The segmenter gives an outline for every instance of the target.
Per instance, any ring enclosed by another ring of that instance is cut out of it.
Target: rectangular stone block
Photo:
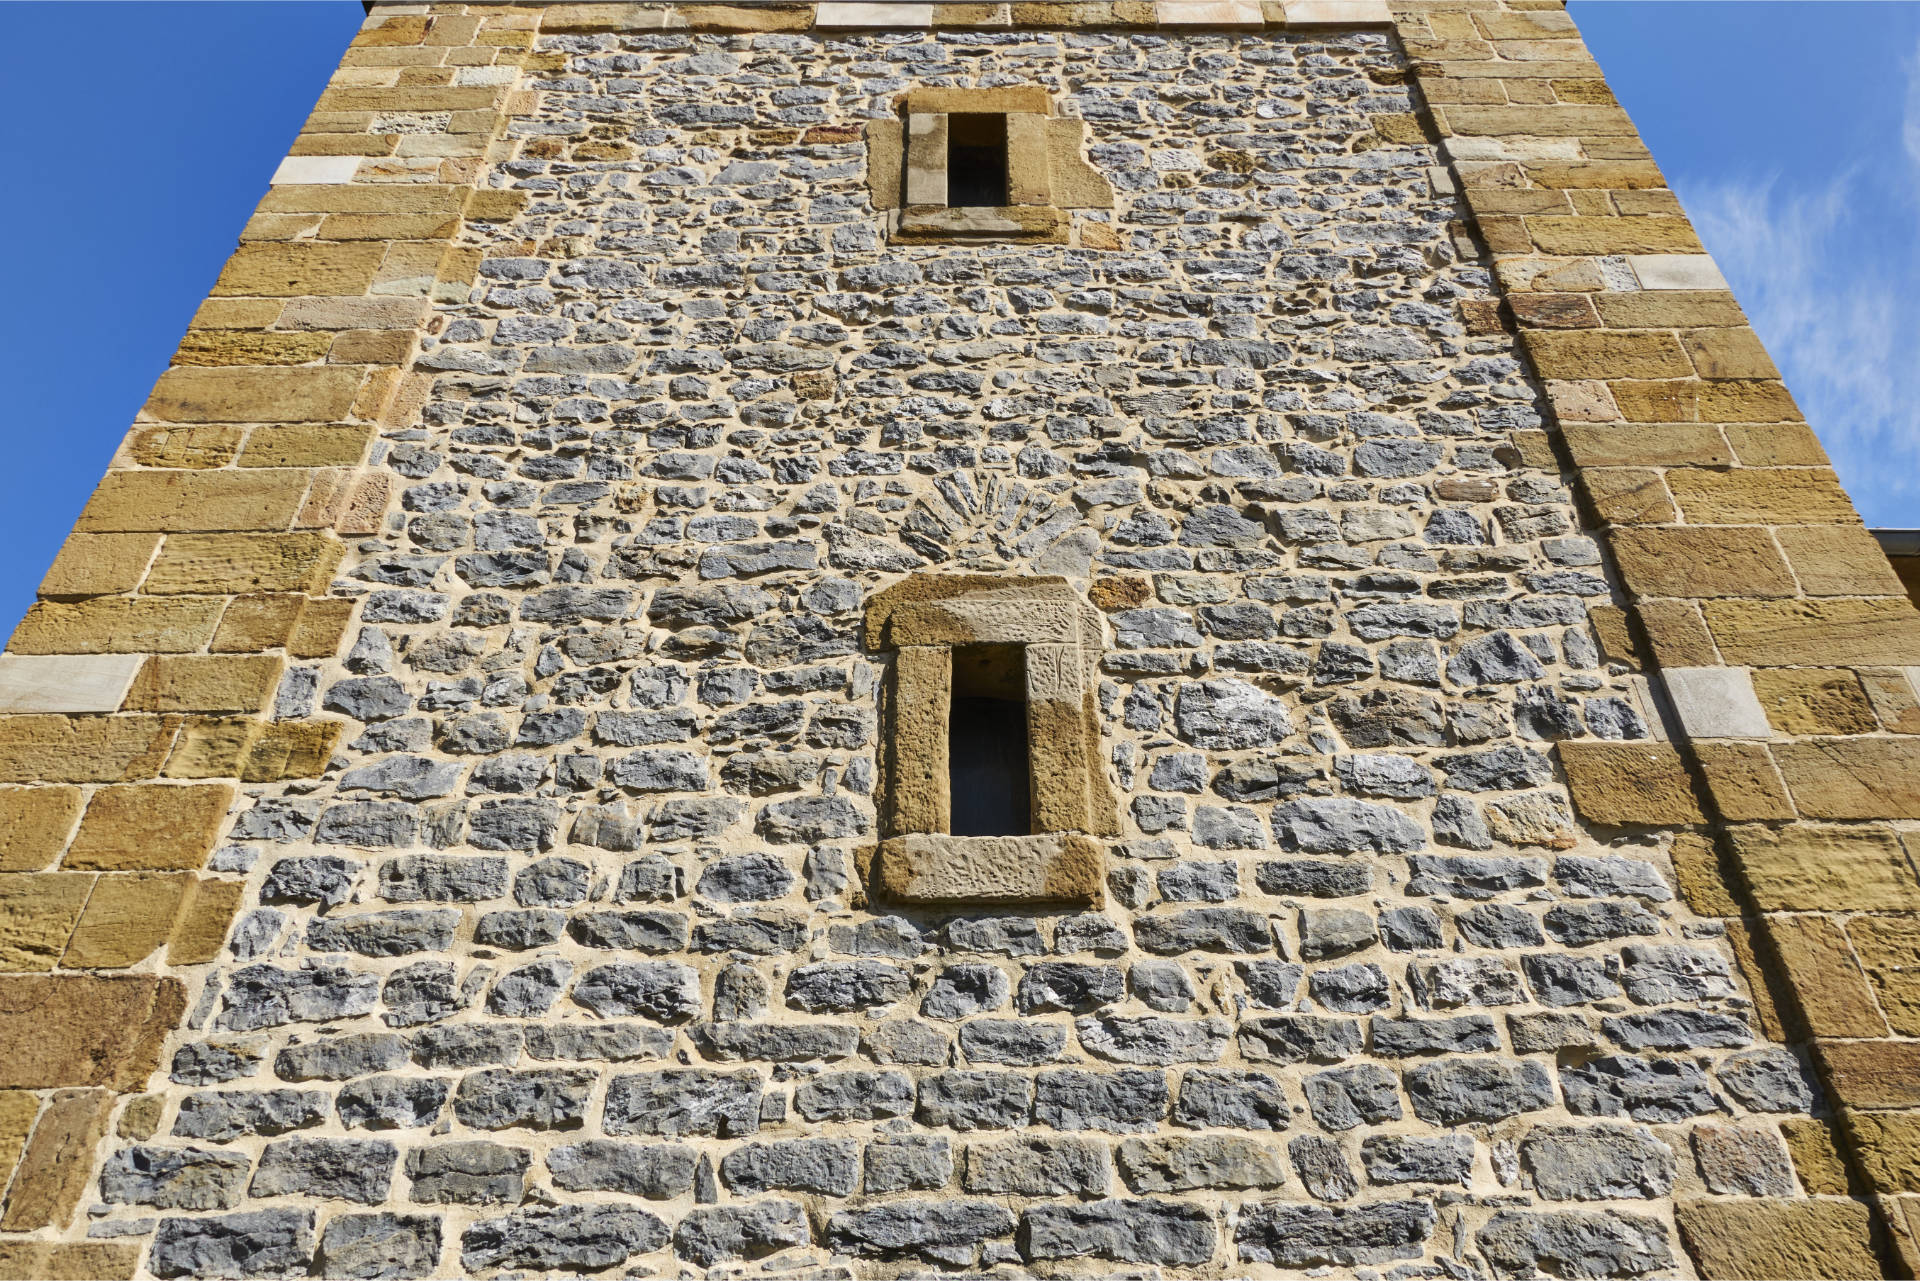
[[[290,528],[312,476],[300,468],[214,472],[122,471],[108,473],[81,514],[78,527],[88,532],[128,530],[176,532],[279,531]]]
[[[1809,1034],[1818,1037],[1879,1037],[1887,1035],[1886,1024],[1878,1010],[1865,977],[1838,925],[1823,916],[1768,916],[1764,930],[1794,991],[1813,998],[1800,1002]]]
[[[318,531],[281,534],[174,534],[167,536],[145,580],[144,591],[150,594],[197,594],[220,595],[263,592],[324,593],[343,552],[343,544],[329,533]]]
[[[1829,1086],[1846,1108],[1871,1110],[1920,1108],[1920,1043],[1882,1040],[1878,1041],[1816,1041],[1814,1048]]]
[[[1639,596],[1688,598],[1793,596],[1797,587],[1780,553],[1766,530],[1748,527],[1708,528],[1670,526],[1658,528],[1623,528],[1612,531],[1612,547],[1628,589]]]
[[[260,713],[276,688],[285,660],[273,655],[153,656],[146,663],[128,696],[126,709],[151,712]]]
[[[143,870],[193,870],[202,866],[227,815],[233,789],[225,784],[154,784],[104,787],[94,794],[62,866],[71,869],[106,871]]]
[[[1863,526],[1847,525],[1784,526],[1773,531],[1802,590],[1812,596],[1904,595],[1902,586],[1877,540]]]
[[[1629,255],[1628,264],[1643,290],[1700,290],[1727,291],[1731,288],[1711,256],[1704,253]]]
[[[1584,468],[1629,467],[1651,467],[1731,463],[1734,457],[1719,429],[1707,424],[1675,423],[1571,423],[1563,420],[1561,433],[1573,461]]]
[[[100,654],[29,655],[12,653],[0,654],[0,713],[96,713],[117,711],[142,661],[138,655]]]
[[[905,903],[1003,905],[1034,904],[1100,905],[1103,898],[1103,862],[1098,844],[1085,837],[1066,833],[1033,836],[971,837],[908,835],[883,841],[875,861],[872,882],[883,898]]]
[[[229,260],[212,289],[214,296],[298,297],[303,296],[352,296],[367,293],[384,254],[384,246],[376,244],[337,243],[242,245]],[[362,161],[356,157],[290,157],[291,163],[348,165],[357,168]]]
[[[1874,1190],[1884,1193],[1920,1192],[1920,1113],[1877,1112],[1865,1111],[1845,1115],[1843,1124],[1852,1137],[1854,1153]]]
[[[1320,29],[1343,30],[1388,25],[1393,22],[1386,0],[1285,0],[1283,8],[1285,25],[1292,30],[1311,30]]]
[[[327,354],[328,340],[326,334],[267,332],[256,330],[190,330],[175,354],[175,364],[205,367],[299,365],[323,358]]]
[[[1810,817],[1828,819],[1920,819],[1920,742],[1910,738],[1823,738],[1775,745],[1775,757],[1797,808]]]
[[[157,775],[177,727],[174,718],[126,715],[72,718],[54,715],[0,716],[0,783],[59,782],[114,782]]]
[[[1848,735],[1873,733],[1880,727],[1859,675],[1847,669],[1788,668],[1760,670],[1754,673],[1755,690],[1772,726],[1781,733],[1791,735]]]
[[[352,181],[358,166],[358,157],[344,156],[290,156],[283,159],[270,180],[271,185],[329,183],[346,183]]]
[[[287,644],[288,652],[297,658],[331,658],[336,654],[351,616],[355,601],[345,598],[308,598],[303,605]]]
[[[0,789],[0,872],[37,871],[49,866],[63,850],[83,807],[80,788],[68,786],[46,786],[42,787]]]
[[[428,303],[422,299],[371,297],[296,298],[286,302],[275,323],[282,329],[336,331],[359,330],[388,330],[411,331],[419,327],[427,315]]]
[[[127,968],[141,962],[168,939],[191,878],[186,872],[111,874],[99,876],[60,962],[67,969]]]
[[[1557,379],[1656,379],[1689,377],[1693,369],[1673,335],[1658,333],[1620,333],[1609,331],[1554,331],[1530,330],[1522,332],[1525,345],[1541,377]]]
[[[69,535],[40,586],[39,594],[42,599],[70,600],[89,596],[113,594],[132,590],[141,579],[159,543],[159,536],[152,533],[100,534],[75,534]]]
[[[1676,468],[1667,472],[1667,483],[1689,524],[1764,524],[1797,525],[1832,523],[1858,523],[1858,518],[1833,473],[1826,468],[1713,470],[1698,468]]]
[[[40,1105],[40,1096],[28,1091],[9,1090],[0,1092],[0,1188],[10,1179],[37,1117]]]
[[[299,467],[358,466],[374,433],[373,425],[302,425],[256,428],[251,432],[237,461],[241,467]],[[408,338],[392,331],[371,331],[369,336],[378,342],[394,342],[394,351],[376,351],[373,343],[363,343],[351,358],[357,363],[374,363],[375,356],[384,363],[395,363],[404,358]],[[348,331],[333,339],[335,356],[343,356],[342,346],[355,335]]]
[[[1857,1279],[1880,1278],[1883,1274],[1874,1246],[1871,1212],[1864,1202],[1849,1200],[1682,1200],[1676,1204],[1675,1215],[1682,1239],[1702,1278],[1762,1278],[1813,1277]]]
[[[233,919],[245,896],[245,882],[203,878],[190,878],[188,889],[168,942],[167,963],[174,966],[209,963],[218,957]]]
[[[1635,134],[1634,126],[1624,111],[1616,107],[1565,106],[1561,107],[1515,106],[1497,107],[1449,106],[1444,113],[1446,125],[1451,132],[1471,136],[1563,137],[1625,135]]]
[[[74,602],[39,602],[31,607],[8,643],[15,655],[129,655],[188,652],[204,647],[216,626],[222,602],[213,598],[102,597]]]
[[[1683,217],[1600,217],[1529,215],[1524,219],[1533,249],[1546,254],[1575,256],[1683,252],[1700,248],[1700,242],[1689,221]],[[1463,108],[1447,108],[1450,114]]]
[[[299,618],[306,597],[288,594],[258,594],[234,598],[223,615],[209,648],[215,653],[257,653],[285,645]]]
[[[1621,329],[1687,328],[1705,326],[1734,326],[1747,324],[1746,318],[1731,293],[1714,290],[1642,291],[1595,295],[1593,301],[1607,327]]]
[[[1569,741],[1558,744],[1558,754],[1566,773],[1575,808],[1585,820],[1609,826],[1690,824],[1704,821],[1678,753],[1670,744],[1652,742]]]
[[[1258,0],[1155,0],[1155,18],[1158,25],[1164,27],[1191,27],[1228,30],[1259,30],[1264,28],[1266,20]]]
[[[188,423],[301,422],[329,422],[347,417],[363,377],[361,369],[352,366],[238,367],[219,368],[175,367],[162,374],[142,413],[159,421]]]
[[[1789,820],[1797,816],[1767,746],[1757,743],[1696,741],[1692,744],[1718,815],[1731,821]]]
[[[40,1117],[10,1185],[4,1214],[0,1214],[0,1231],[28,1232],[44,1228],[64,1229],[72,1219],[92,1173],[94,1148],[105,1134],[114,1094],[102,1088],[60,1090],[52,1096]]]
[[[76,873],[56,872],[48,873],[0,873],[0,972],[38,972],[54,969],[81,914],[94,884],[94,876]]]
[[[813,26],[817,29],[850,29],[925,28],[933,24],[933,3],[913,3],[902,0],[824,0],[817,6]]]
[[[73,1086],[101,1086],[124,1092],[143,1088],[156,1066],[165,1037],[177,1026],[185,1004],[184,986],[176,979],[151,976],[32,975],[0,977],[0,1089],[49,1089]]]
[[[1756,334],[1742,323],[1737,327],[1693,330],[1682,335],[1682,343],[1701,378],[1708,379],[1752,379],[1777,378],[1779,374]]]
[[[1830,459],[1810,429],[1802,423],[1745,424],[1727,423],[1720,428],[1732,448],[1739,465],[1747,467],[1806,466],[1830,466]]]
[[[1750,671],[1742,667],[1703,666],[1661,669],[1660,675],[1683,727],[1690,737],[1717,739],[1765,739],[1771,737],[1772,729],[1754,691]]]
[[[1815,666],[1920,666],[1920,616],[1906,600],[1835,600],[1758,601],[1712,600],[1701,603],[1709,629],[1726,661],[1754,667]]]
[[[1784,385],[1775,380],[1703,382],[1698,386],[1696,401],[1700,421],[1735,423],[1775,422],[1802,420],[1802,416]]]
[[[1585,467],[1579,475],[1580,487],[1602,523],[1617,525],[1666,524],[1677,520],[1677,514],[1658,472],[1646,469],[1621,467]]]
[[[1920,882],[1892,833],[1884,829],[1801,822],[1778,828],[1741,824],[1728,829],[1734,852],[1757,905],[1762,911],[1920,911]]]

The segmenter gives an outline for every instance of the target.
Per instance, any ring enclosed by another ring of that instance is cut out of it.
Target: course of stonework
[[[0,658],[0,1278],[1010,1277],[1749,1278],[1920,1276],[1920,619],[1564,10],[1547,0],[1065,0],[374,5]]]
[[[516,147],[480,184],[529,193],[517,217],[468,223],[478,283],[437,305],[416,367],[434,375],[424,405],[374,446],[397,505],[349,549],[333,589],[360,602],[342,657],[288,668],[272,715],[351,723],[321,778],[246,789],[213,869],[247,874],[246,906],[177,1037],[142,1133],[112,1140],[88,1211],[94,1238],[145,1239],[154,1276],[548,1274],[662,1275],[732,1264],[870,1277],[939,1269],[1228,1276],[1319,1268],[1410,1276],[1640,1276],[1683,1272],[1673,1197],[1797,1195],[1782,1136],[1815,1102],[1799,1061],[1766,1041],[1722,930],[1679,900],[1665,834],[1600,840],[1574,820],[1550,744],[1660,736],[1643,680],[1601,653],[1589,615],[1611,588],[1559,475],[1509,442],[1541,424],[1541,398],[1491,312],[1488,271],[1461,259],[1456,202],[1419,134],[1373,126],[1411,111],[1403,59],[1386,33],[1043,31],[540,36],[537,111],[507,123]],[[1060,576],[1101,614],[1096,763],[1117,801],[1098,908],[927,909],[883,901],[862,878],[881,834],[875,765],[889,655],[862,642],[863,609],[881,589],[926,572]],[[893,243],[869,196],[867,124],[913,86],[1044,86],[1113,191],[1112,209],[1074,209],[1069,244]]]

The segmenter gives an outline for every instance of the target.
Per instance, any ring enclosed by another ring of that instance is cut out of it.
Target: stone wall
[[[370,495],[294,561],[335,630],[323,644],[261,640],[263,686],[169,731],[325,743],[275,770],[171,751],[210,799],[191,844],[229,903],[198,951],[95,959],[63,934],[40,969],[134,965],[172,1001],[144,1020],[144,1049],[91,1049],[97,1080],[19,1080],[33,1132],[5,1210],[18,1273],[350,1276],[710,1269],[886,1276],[935,1269],[1223,1276],[1396,1266],[1432,1275],[1880,1275],[1863,1191],[1899,1190],[1904,1114],[1848,1114],[1840,1147],[1797,1042],[1823,1017],[1880,1038],[1900,1006],[1900,918],[1850,925],[1886,962],[1825,1008],[1754,978],[1847,957],[1841,927],[1803,910],[1905,906],[1915,880],[1891,830],[1796,823],[1909,815],[1810,806],[1823,787],[1774,775],[1762,741],[1840,706],[1785,676],[1675,658],[1673,597],[1752,588],[1784,548],[1797,584],[1851,550],[1846,523],[1775,535],[1735,564],[1727,468],[1671,467],[1702,433],[1631,427],[1624,404],[1769,405],[1731,299],[1705,290],[1698,250],[1558,11],[1416,9],[1389,31],[1369,5],[956,6],[876,31],[911,6],[576,6],[431,17],[378,9],[348,63],[320,114],[338,155],[386,138],[395,158],[353,161],[356,182],[419,176],[467,110],[414,84],[483,84],[499,108],[454,175],[472,188],[388,353],[396,377],[327,492]],[[1122,806],[1099,911],[911,912],[866,894],[885,654],[862,647],[862,604],[909,573],[1061,574],[1104,614],[1100,763]],[[870,197],[865,127],[914,87],[1043,85],[1116,195],[1055,245],[892,244]],[[26,870],[39,879],[96,875],[89,850],[151,849],[180,825],[105,786]],[[1897,755],[1903,624],[1893,620],[1847,740]],[[162,444],[233,467],[264,428],[159,428]],[[203,548],[169,532],[180,582],[273,543],[256,534]],[[185,679],[149,659],[113,714],[68,724],[123,723]],[[310,331],[279,301],[244,318],[247,353]],[[96,592],[124,611],[171,589],[157,564]],[[1710,427],[1721,448],[1785,450],[1804,428]],[[107,979],[52,973],[38,990],[89,1008]],[[1772,473],[1744,487],[1815,503],[1826,482]],[[11,646],[25,654],[67,606],[57,585]],[[87,836],[118,811],[147,823],[139,839]],[[1744,811],[1721,794],[1735,775],[1776,808]],[[249,234],[313,235],[274,207]],[[236,499],[171,500],[183,526]],[[1653,440],[1670,452],[1636,471],[1619,449]],[[1855,1079],[1899,1090],[1854,1042]],[[1758,731],[1713,732],[1765,695]],[[1636,543],[1623,511],[1670,532]],[[1859,604],[1834,640],[1871,633]]]

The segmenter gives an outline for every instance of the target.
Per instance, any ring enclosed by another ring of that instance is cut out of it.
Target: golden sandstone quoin
[[[0,662],[0,1277],[1145,1275],[1912,1276],[1920,1269],[1920,875],[1920,617],[1838,486],[1818,443],[1563,9],[1539,0],[1070,0],[1014,3],[375,4]]]

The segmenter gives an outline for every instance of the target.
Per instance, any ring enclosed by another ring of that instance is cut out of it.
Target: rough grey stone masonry
[[[113,1144],[97,1189],[96,1233],[148,1238],[154,1275],[899,1275],[933,1270],[1064,1275],[1646,1276],[1680,1269],[1674,1195],[1795,1195],[1778,1122],[1818,1104],[1801,1064],[1763,1041],[1726,941],[1678,900],[1661,838],[1601,839],[1572,819],[1554,742],[1658,732],[1638,678],[1601,660],[1587,616],[1610,581],[1558,475],[1523,465],[1509,434],[1539,425],[1539,399],[1506,337],[1468,334],[1457,305],[1493,297],[1486,270],[1460,257],[1433,147],[1385,141],[1369,117],[1410,110],[1403,59],[1385,34],[942,33],[542,37],[565,67],[524,77],[530,102],[486,182],[531,195],[521,216],[463,233],[485,256],[471,294],[439,303],[419,365],[431,395],[379,448],[396,497],[381,532],[355,544],[335,588],[361,600],[348,657],[320,667],[320,713],[354,723],[319,783],[250,789],[221,859],[250,869],[252,907],[175,1046],[160,1132]],[[1104,908],[1079,914],[906,912],[864,898],[885,658],[861,650],[861,602],[908,572],[1063,574],[1105,612],[1100,762],[1122,803]],[[862,127],[910,86],[1044,85],[1117,193],[1113,210],[1077,210],[1073,245],[893,244],[869,201]]]

